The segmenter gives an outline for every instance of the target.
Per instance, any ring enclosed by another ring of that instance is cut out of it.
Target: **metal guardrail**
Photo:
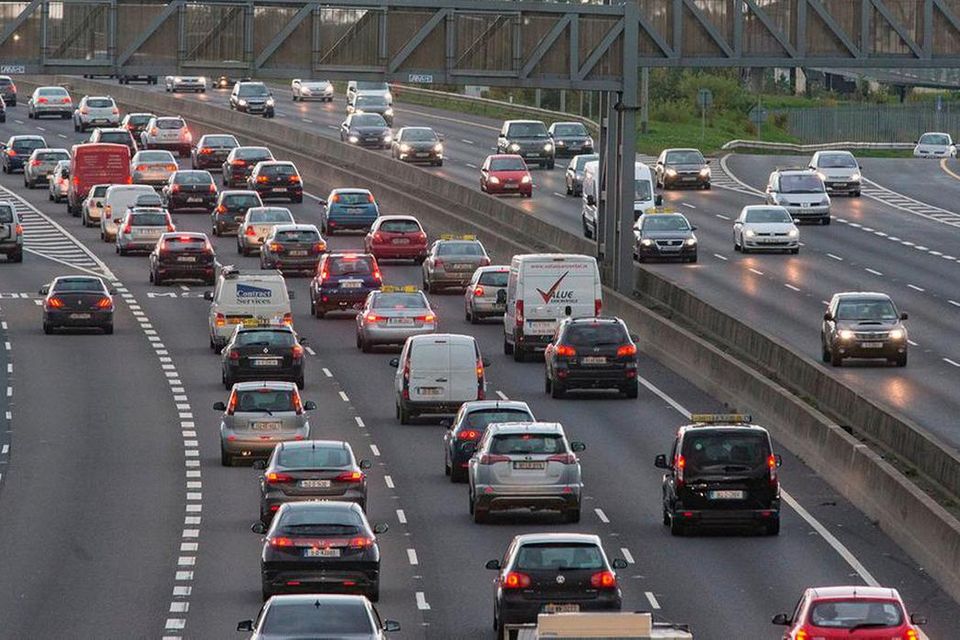
[[[800,144],[751,140],[741,140],[737,139],[726,143],[722,146],[722,150],[751,149],[761,149],[775,151],[781,151],[801,153],[808,153],[823,150],[839,149],[850,150],[862,150],[866,149],[879,150],[913,150],[915,143],[907,143],[891,142],[887,143],[846,141],[821,144]]]

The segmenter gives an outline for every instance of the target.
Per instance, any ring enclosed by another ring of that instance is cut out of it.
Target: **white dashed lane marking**
[[[628,564],[635,564],[635,561],[629,549],[625,548],[621,548],[621,553]]]
[[[349,398],[345,392],[341,391],[338,391],[339,395],[344,402],[350,402]]]
[[[728,261],[728,258],[720,254],[716,254],[715,252],[714,257],[715,257],[723,261]]]
[[[825,254],[830,258],[835,260],[838,261],[843,261],[843,258],[839,256],[829,253]]]
[[[407,553],[409,564],[416,567],[419,563],[416,550],[409,547],[406,551]]]
[[[748,270],[757,275],[763,276],[764,274],[763,272],[751,267],[752,268],[748,268]]]
[[[910,288],[919,292],[924,292],[925,290],[926,289],[920,287],[913,284],[906,285]]]
[[[785,283],[784,286],[789,289],[796,292],[800,292],[799,288],[789,283]]]
[[[605,524],[609,524],[610,520],[601,508],[594,509],[595,513],[600,521]]]
[[[645,595],[652,609],[658,610],[661,608],[659,603],[657,599],[653,593],[648,590]]]
[[[419,610],[430,610],[430,605],[426,600],[424,592],[418,591],[415,595],[416,603]]]
[[[386,475],[385,474],[384,479],[386,486],[390,489],[394,489],[395,487],[392,477],[390,475]]]
[[[507,395],[502,391],[497,389],[496,393],[497,395],[500,399],[505,401],[509,399]]]
[[[865,268],[866,271],[874,275],[882,277],[883,273],[880,272],[871,268]]]

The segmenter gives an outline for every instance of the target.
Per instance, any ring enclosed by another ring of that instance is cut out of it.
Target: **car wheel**
[[[546,168],[549,170],[553,170],[555,167],[555,162],[556,161],[552,160],[547,163]]]
[[[44,322],[43,325],[43,333],[49,335],[53,333],[53,326],[48,323]]]
[[[411,416],[409,410],[400,403],[398,406],[398,414],[399,420],[402,425],[406,425],[410,423]]]
[[[370,601],[375,603],[379,601],[379,580],[371,589],[366,592],[366,596]]]
[[[503,347],[503,351],[505,355],[512,355],[514,351],[514,345],[510,344],[504,337]]]
[[[473,519],[476,524],[484,524],[488,522],[489,518],[489,511],[486,509],[481,509],[475,504],[471,503],[472,505],[472,511]]]
[[[821,220],[821,224],[824,225],[830,225],[831,223],[831,216],[827,215],[829,216],[827,216]]]
[[[524,362],[525,358],[525,353],[524,349],[519,346],[515,344],[512,351],[514,362]]]
[[[579,523],[581,519],[581,509],[579,504],[575,508],[566,510],[563,513],[563,521],[568,524]]]
[[[222,379],[222,383],[227,391],[228,390],[232,389],[233,381],[231,377],[222,371],[221,377]]]
[[[305,388],[305,377],[302,373],[295,381],[298,388],[299,389],[301,390]]]
[[[670,514],[664,506],[662,509],[662,524],[665,526],[669,526],[671,523]]]
[[[799,254],[799,248],[794,248],[790,250],[791,255],[792,254],[795,255]]]
[[[593,237],[592,231],[589,228],[585,219],[582,218],[582,226],[583,236],[588,239],[592,239]]]
[[[907,353],[905,352],[899,355],[896,360],[896,366],[901,367],[905,367],[907,363]]]
[[[712,186],[711,183],[708,182],[703,186],[704,190],[711,190]]]
[[[671,517],[669,524],[670,528],[670,532],[672,536],[684,536],[686,532],[685,526],[675,517]]]
[[[780,529],[780,521],[777,517],[776,519],[770,522],[765,525],[764,530],[765,535],[771,536],[775,536],[779,535]]]
[[[551,385],[551,397],[555,399],[563,398],[566,392],[563,385],[557,381],[553,381]]]
[[[545,375],[544,380],[544,389],[545,393],[551,393],[552,389],[552,383],[551,379],[549,375]]]
[[[573,195],[573,190],[569,183],[566,186],[566,195],[570,196]]]
[[[861,198],[861,193],[859,190],[853,193],[853,197],[859,198],[860,196]]]
[[[624,393],[627,399],[634,399],[638,398],[639,394],[639,382],[633,382],[628,384],[628,385],[624,391]]]
[[[18,251],[10,255],[9,260],[15,263],[22,263],[23,259],[23,250],[18,250]]]
[[[830,354],[830,362],[831,366],[838,367],[842,365],[842,357],[839,352],[839,351],[831,349]]]
[[[364,353],[370,353],[372,350],[372,345],[368,342],[365,340],[361,339],[360,344],[361,351]]]
[[[467,472],[465,469],[455,466],[451,464],[450,469],[450,483],[463,483],[467,481]]]
[[[233,457],[231,454],[227,453],[225,449],[221,445],[221,462],[222,466],[231,467],[233,466]]]
[[[831,362],[831,355],[830,351],[825,342],[821,334],[821,358],[822,362],[827,363]]]
[[[103,330],[104,334],[107,335],[112,335],[114,332],[114,326],[112,322],[110,324],[104,325]]]

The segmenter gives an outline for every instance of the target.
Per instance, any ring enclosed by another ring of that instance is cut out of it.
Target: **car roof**
[[[476,269],[482,273],[493,272],[509,272],[509,265],[488,265],[486,266],[481,266]]]
[[[598,535],[593,534],[571,533],[532,533],[530,534],[521,534],[514,537],[514,541],[520,545],[544,543],[564,543],[595,544],[602,547],[602,543]]]
[[[780,173],[803,174],[812,174],[816,175],[816,171],[814,169],[803,167],[786,167],[782,168],[778,167],[773,170],[773,173]]]
[[[415,216],[411,215],[397,215],[383,215],[378,218],[377,222],[381,223],[389,221],[414,221],[419,223],[419,220]]]
[[[331,190],[331,194],[350,193],[362,193],[369,194],[371,193],[369,189],[362,188],[356,187],[345,187],[343,188],[336,188]]]
[[[274,231],[318,231],[316,225],[303,223],[295,223],[293,224],[282,224],[274,226]]]
[[[513,120],[505,120],[504,123],[509,125],[514,124],[544,124],[542,120],[524,119],[517,119]]]
[[[686,151],[692,151],[700,153],[700,150],[696,148],[670,148],[662,150],[666,153],[680,151],[688,152]]]
[[[769,435],[768,431],[761,426],[753,424],[739,423],[729,422],[731,423],[711,423],[707,424],[701,423],[688,424],[680,427],[679,434],[681,435],[690,431],[700,432],[709,431],[742,432],[749,432],[757,434]]]
[[[318,511],[351,513],[356,512],[363,513],[358,504],[354,502],[329,500],[314,501],[286,502],[281,505],[281,511],[277,514],[293,511]]]
[[[129,134],[129,130],[125,128],[117,127],[96,127],[94,131],[99,131],[102,133],[116,133],[121,132]]]
[[[590,317],[568,318],[563,320],[568,324],[619,324],[622,322],[620,318],[605,316],[601,316],[599,317]]]
[[[174,115],[176,116],[154,116],[158,121],[161,120],[183,120],[183,117],[178,115]]]
[[[284,211],[292,214],[288,208],[274,205],[265,205],[261,206],[253,207],[248,208],[247,213],[255,212],[260,213],[260,212],[275,211]]]
[[[106,95],[85,95],[83,98],[84,100],[89,99],[104,99],[113,100],[112,96]]]
[[[329,603],[356,603],[366,607],[368,602],[365,596],[349,594],[283,594],[273,596],[268,600],[267,604],[273,606],[281,606],[287,604],[297,604],[309,606],[314,606],[318,601],[320,604]]]
[[[14,135],[9,138],[12,140],[28,140],[26,139],[35,140],[44,140],[44,137],[39,135],[33,135],[27,134],[25,135]]]
[[[754,204],[742,207],[742,211],[756,210],[767,209],[780,209],[786,211],[785,207],[781,205],[767,204]]]
[[[831,586],[829,587],[817,587],[808,589],[808,593],[815,598],[869,598],[873,599],[880,598],[900,600],[900,596],[896,589],[883,587],[861,586]]]
[[[247,151],[252,150],[265,151],[270,152],[270,148],[265,146],[259,145],[241,145],[233,150]]]
[[[884,300],[892,300],[888,294],[880,292],[873,292],[863,291],[861,292],[839,292],[833,295],[836,298],[846,300],[856,299],[865,300],[873,299]]]
[[[481,411],[493,409],[520,409],[530,411],[528,404],[524,401],[504,400],[478,400],[465,402],[461,407],[466,413],[477,411]]]
[[[219,192],[221,196],[232,195],[258,195],[256,191],[250,190],[224,190]]]
[[[291,166],[295,167],[295,165],[292,161],[286,160],[278,160],[268,160],[259,162],[257,166],[280,166],[282,165],[287,166]]]
[[[105,284],[104,283],[103,279],[98,276],[88,275],[66,275],[62,276],[57,276],[54,278],[54,282],[65,281],[95,281],[101,284]]]
[[[234,389],[241,391],[246,391],[264,388],[268,389],[285,390],[296,390],[296,385],[294,382],[278,381],[250,381],[248,382],[239,382],[234,384]]]
[[[408,338],[411,344],[426,343],[457,342],[469,342],[475,345],[475,337],[468,335],[444,333],[435,333],[431,334],[425,334],[415,335]]]
[[[487,159],[490,160],[494,159],[511,158],[518,158],[523,159],[519,154],[490,154]]]
[[[562,424],[558,422],[520,421],[511,422],[493,423],[488,426],[488,430],[495,434],[539,433],[545,433],[561,435],[565,435]]]
[[[211,176],[210,172],[206,170],[194,169],[179,169],[174,172],[175,175],[198,174],[202,174],[207,176]]]

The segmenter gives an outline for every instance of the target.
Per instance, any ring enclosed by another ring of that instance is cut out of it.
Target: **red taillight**
[[[431,323],[435,322],[436,318],[435,314],[426,314],[428,315],[420,316],[416,317],[416,320],[425,323]]]
[[[367,323],[376,323],[382,320],[382,318],[372,313],[368,313],[363,320]]]
[[[341,482],[348,482],[352,483],[356,482],[360,482],[364,480],[364,474],[360,471],[348,471],[350,472],[345,472],[338,475],[334,480]]]
[[[127,129],[131,131],[135,130],[135,125],[133,124],[128,124],[127,127]]]
[[[113,309],[113,304],[112,299],[106,296],[99,298],[96,304],[96,308],[101,309]]]
[[[181,189],[180,185],[175,183],[171,187],[171,192],[174,193],[179,193],[180,189]]]
[[[372,275],[375,280],[379,283],[382,283],[382,275],[380,271],[377,267],[375,267]]]
[[[203,155],[207,155],[212,154],[212,149],[208,148],[200,148],[199,153]]]
[[[169,218],[166,226],[167,232],[173,232],[176,230],[174,225],[170,219]]]
[[[269,539],[269,544],[274,547],[290,547],[294,546],[294,542],[291,538],[283,537],[274,537]]]
[[[444,264],[443,260],[439,259],[435,259],[434,264],[435,268],[443,268]]]
[[[232,392],[227,407],[227,415],[233,415],[236,409],[237,403],[238,401],[236,392]]]
[[[80,184],[79,177],[75,176],[73,178],[73,183],[74,185],[78,185]]]
[[[44,97],[40,97],[37,99],[37,103],[40,104],[44,104],[48,103],[48,99]]]
[[[64,104],[69,104],[71,103],[71,99],[68,97],[66,98],[61,98],[61,103]]]
[[[31,161],[31,166],[40,166],[42,161],[34,159],[36,160]]]
[[[490,454],[484,454],[480,456],[478,463],[482,465],[489,465],[501,462],[510,462],[510,458],[506,455]]]
[[[123,232],[124,234],[128,234],[132,233],[132,226],[131,221],[128,220],[125,226],[124,227]]]
[[[369,203],[374,203],[375,201],[374,197],[372,194],[368,194],[367,198]]]
[[[80,113],[83,114],[89,114],[89,108],[85,107],[84,107],[80,109]]]
[[[172,172],[178,170],[178,166],[175,164],[165,165],[166,170]]]
[[[56,297],[49,297],[46,302],[47,307],[52,308],[62,308],[66,305],[60,298]]]
[[[612,589],[617,587],[617,579],[615,574],[610,571],[602,571],[593,574],[590,579],[592,587],[599,589]]]
[[[478,285],[474,290],[474,296],[478,297],[483,296],[485,292],[484,291],[483,287]]]
[[[375,541],[372,537],[360,536],[351,539],[349,543],[349,548],[364,548],[369,547],[373,545]]]
[[[262,183],[267,183],[270,179],[266,176],[259,176],[258,175],[257,182]]]
[[[504,576],[502,580],[502,587],[505,589],[521,589],[531,587],[531,579],[527,574],[511,571]]]
[[[628,344],[620,346],[617,351],[617,357],[629,357],[636,356],[637,352],[637,349],[635,345]]]
[[[277,253],[283,253],[284,249],[283,245],[279,243],[274,242],[269,245],[270,251]]]
[[[288,326],[292,326],[293,322],[293,318],[292,313],[285,313],[283,317],[283,324],[284,324]]]
[[[291,352],[293,360],[297,360],[302,359],[304,354],[304,350],[302,346],[298,345],[294,345]]]
[[[12,149],[10,149],[6,152],[9,157],[15,157],[17,154],[16,150]]]
[[[232,361],[239,361],[240,357],[240,352],[234,349],[231,349],[228,354],[228,358]]]
[[[403,399],[409,399],[410,366],[409,358],[404,365],[402,385],[402,395]]]
[[[777,461],[776,456],[772,454],[768,456],[767,462],[769,474],[769,482],[771,486],[775,486],[778,484]]]
[[[594,305],[595,312],[595,316],[600,316],[602,308],[602,301],[600,298],[596,298],[598,299],[595,299],[595,307]]]
[[[22,235],[23,233],[23,227],[20,223],[16,224],[15,231],[17,235]]]
[[[209,192],[212,193],[216,193],[217,190],[215,184],[211,183],[209,186]]]
[[[254,228],[252,226],[248,226],[245,232],[245,235],[248,236],[254,237],[256,236],[256,232]]]
[[[564,454],[558,454],[550,456],[547,459],[548,462],[557,462],[563,464],[576,464],[578,461],[575,455],[571,453],[566,453]]]
[[[302,402],[300,398],[299,394],[294,394],[293,399],[293,403],[295,411],[298,415],[303,413],[303,409]]]
[[[225,213],[227,210],[225,206],[221,204],[216,207],[215,212],[219,214]]]
[[[684,479],[685,459],[683,455],[678,454],[675,459],[674,465],[675,481],[678,488],[684,486]]]
[[[810,640],[810,637],[807,631],[803,628],[799,628],[795,633],[794,640]]]
[[[319,242],[314,244],[314,252],[317,253],[322,253],[327,250],[326,249],[326,244],[322,242]]]
[[[416,233],[416,237],[418,241],[426,242],[427,238],[427,236],[423,231]]]
[[[515,323],[518,328],[522,328],[524,321],[524,304],[522,299],[518,299],[515,304]]]
[[[145,165],[137,165],[135,169],[137,171],[145,171],[147,168],[147,166]]]
[[[319,279],[319,283],[322,284],[323,282],[329,275],[328,271],[324,269],[320,273],[318,277]]]
[[[215,317],[215,325],[218,327],[223,327],[226,323],[224,314],[218,312]]]
[[[383,242],[384,238],[381,232],[378,231],[373,234],[372,238],[374,242],[379,243]]]
[[[289,177],[289,181],[292,183],[299,183],[301,179],[298,175],[293,175]]]
[[[562,357],[574,357],[576,354],[576,349],[572,346],[560,344],[556,346],[555,351],[555,355]]]
[[[240,159],[236,159],[231,162],[231,165],[235,167],[239,167],[246,166],[246,162],[244,160]]]
[[[475,430],[467,429],[459,432],[457,437],[459,440],[463,440],[472,441],[477,440],[480,436],[482,432]]]
[[[293,482],[294,478],[288,474],[282,473],[273,472],[269,472],[264,475],[265,481],[269,484],[277,484]]]

